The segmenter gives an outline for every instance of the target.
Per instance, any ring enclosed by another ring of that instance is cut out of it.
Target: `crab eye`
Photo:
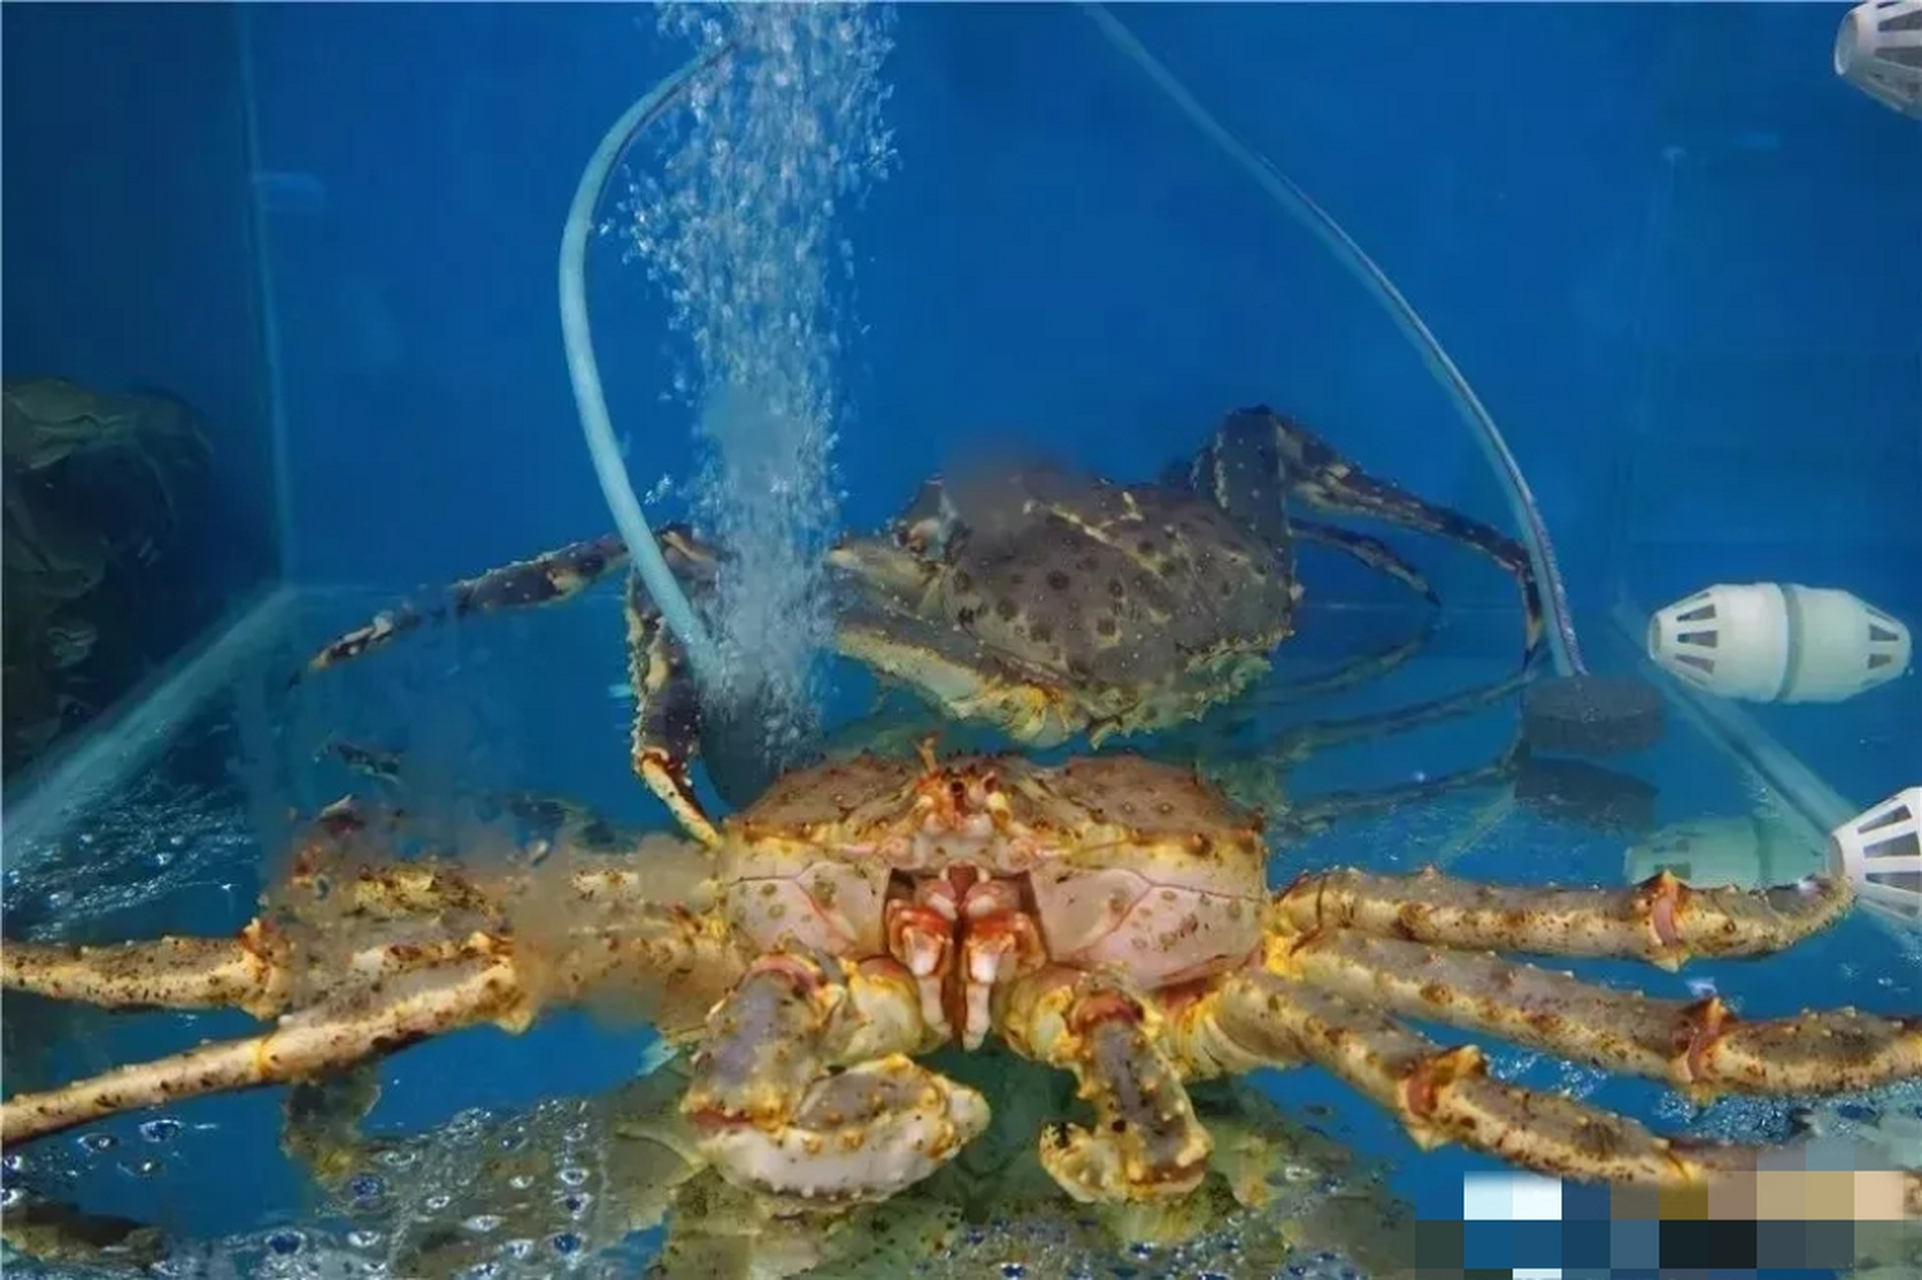
[[[985,777],[982,782],[982,786],[985,793],[991,795],[998,792],[998,778],[994,775],[990,774]]]
[[[956,803],[965,802],[967,789],[965,783],[959,779],[955,779],[950,782],[949,787],[951,796]]]

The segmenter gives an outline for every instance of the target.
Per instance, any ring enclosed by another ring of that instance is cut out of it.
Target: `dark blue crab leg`
[[[570,600],[624,567],[629,554],[618,534],[576,543],[457,582],[432,601],[402,603],[320,648],[288,682],[292,686],[307,676],[360,657],[422,627],[462,621],[474,616],[554,604]]]
[[[1346,660],[1319,674],[1262,685],[1244,702],[1244,711],[1271,708],[1326,696],[1375,681],[1409,661],[1431,641],[1439,627],[1439,618],[1431,615],[1413,635]]]
[[[1148,754],[1181,755],[1205,771],[1216,774],[1245,801],[1271,807],[1271,783],[1319,749],[1351,741],[1379,739],[1476,712],[1510,697],[1530,679],[1531,669],[1524,666],[1501,679],[1383,713],[1310,722],[1291,727],[1253,749],[1228,741],[1243,725],[1234,725],[1225,733],[1213,732],[1207,722],[1186,733],[1173,734],[1161,749]],[[1345,819],[1375,813],[1455,792],[1512,784],[1520,775],[1529,756],[1519,736],[1499,758],[1483,765],[1411,783],[1285,799],[1270,817],[1274,828],[1290,839],[1316,834]]]
[[[630,687],[636,702],[631,742],[632,764],[639,778],[660,797],[690,836],[711,843],[716,833],[697,801],[689,772],[700,747],[700,716],[696,687],[684,652],[671,635],[636,574],[628,573],[624,606]],[[469,579],[448,589],[446,600],[429,608],[408,607],[390,612],[322,649],[304,668],[309,673],[348,661],[422,626],[460,621],[475,615],[558,603],[576,597],[625,563],[626,551],[618,536],[578,544]],[[696,599],[712,594],[718,558],[683,526],[668,525],[657,534],[668,563]],[[621,838],[620,832],[597,819],[584,818],[569,801],[517,794],[499,798],[508,810],[525,820],[567,821],[571,832],[591,838],[599,830],[610,840]],[[392,782],[402,769],[397,753],[338,742],[326,749],[355,770]]]
[[[1185,481],[1258,528],[1274,520],[1265,508],[1292,497],[1323,513],[1373,518],[1462,544],[1485,556],[1516,579],[1522,595],[1525,624],[1525,662],[1534,662],[1546,639],[1543,603],[1526,550],[1519,541],[1473,518],[1429,502],[1393,484],[1368,474],[1302,425],[1263,405],[1232,412],[1187,470]]]
[[[1517,778],[1527,754],[1526,746],[1519,739],[1498,759],[1471,768],[1415,782],[1377,788],[1324,793],[1296,801],[1272,823],[1284,840],[1297,840],[1323,832],[1339,822],[1364,815],[1387,812],[1407,804],[1432,800],[1453,792],[1509,785]]]
[[[631,763],[636,775],[665,804],[684,831],[711,847],[719,841],[718,832],[698,801],[690,770],[701,749],[701,706],[691,665],[680,643],[669,632],[664,619],[647,594],[638,574],[628,575],[624,604],[630,688],[636,702],[630,741]],[[688,568],[699,567],[710,586],[715,562],[705,550],[690,542],[681,547]],[[663,536],[664,547],[676,546]]]
[[[1530,680],[1532,672],[1525,667],[1497,681],[1381,713],[1308,722],[1290,727],[1268,748],[1269,755],[1294,763],[1321,749],[1345,743],[1391,736],[1479,711],[1500,703],[1524,687]]]
[[[1440,605],[1440,598],[1424,575],[1390,546],[1378,538],[1331,525],[1291,517],[1288,527],[1298,541],[1315,543],[1346,554],[1367,567],[1400,582],[1432,605]]]

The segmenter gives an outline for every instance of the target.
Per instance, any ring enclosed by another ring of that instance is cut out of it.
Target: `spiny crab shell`
[[[947,704],[999,721],[1029,746],[1052,746],[1085,729],[1096,743],[1113,733],[1151,729],[1191,719],[1198,709],[1238,695],[1268,671],[1271,651],[1292,634],[1301,594],[1290,542],[1271,543],[1201,496],[1157,485],[1125,485],[1038,469],[947,484],[934,480],[894,523],[891,536],[846,540],[830,554],[831,565],[861,585],[841,626],[843,650]]]
[[[724,823],[716,873],[728,926],[763,953],[813,949],[844,957],[896,956],[918,978],[927,1024],[973,1049],[990,1033],[989,998],[997,986],[1049,962],[1083,970],[1117,969],[1145,990],[1158,990],[1218,975],[1245,962],[1261,945],[1266,849],[1260,815],[1235,807],[1200,778],[1126,754],[1081,758],[1054,769],[1017,757],[966,757],[934,763],[925,744],[921,763],[865,755],[786,776],[748,810]]]

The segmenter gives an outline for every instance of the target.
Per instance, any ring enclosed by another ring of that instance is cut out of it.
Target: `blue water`
[[[189,716],[171,747],[45,853],[7,847],[6,934],[96,940],[235,928],[271,869],[284,816],[360,784],[312,754],[331,734],[407,742],[439,781],[563,793],[647,828],[667,818],[628,772],[617,595],[413,642],[286,698],[261,694],[268,672],[406,592],[605,531],[609,522],[577,429],[554,306],[554,253],[579,166],[613,116],[683,58],[644,8],[509,6],[7,6],[5,50],[5,374],[173,389],[205,414],[219,473],[188,552],[209,600],[286,586],[300,605],[270,648]],[[1632,670],[1641,640],[1615,624],[1715,582],[1788,581],[1843,588],[1922,625],[1922,527],[1908,511],[1922,467],[1922,253],[1922,129],[1835,79],[1827,56],[1843,6],[1149,6],[1115,12],[1215,113],[1337,216],[1421,310],[1506,432],[1554,534],[1584,639],[1599,669]],[[1504,497],[1449,405],[1390,324],[1339,268],[1068,6],[908,6],[885,70],[897,170],[837,222],[854,258],[835,483],[845,524],[871,528],[931,473],[983,456],[1036,455],[1134,480],[1190,455],[1229,407],[1262,400],[1298,416],[1372,470],[1507,529]],[[367,1259],[277,1149],[278,1091],[122,1120],[24,1152],[8,1179],[203,1242],[248,1236],[241,1272],[307,1264],[322,1241]],[[647,1033],[568,1014],[520,1037],[475,1030],[388,1063],[377,1124],[396,1131],[613,1088],[636,1069]],[[637,489],[697,470],[691,413],[672,396],[666,306],[610,235],[590,247],[589,282],[599,360]],[[1418,660],[1385,681],[1263,721],[1270,727],[1398,705],[1501,675],[1515,653],[1512,585],[1461,549],[1391,534],[1444,597],[1448,625]],[[1742,709],[1854,808],[1922,782],[1922,686],[1911,676],[1842,704]],[[1751,1013],[1818,1001],[1894,1012],[1915,1007],[1913,943],[1858,914],[1785,958],[1705,970]],[[1328,1108],[1344,1142],[1391,1165],[1393,1189],[1426,1221],[1460,1218],[1462,1173],[1496,1166],[1453,1149],[1419,1156],[1389,1120],[1314,1070],[1263,1079],[1289,1109]],[[1290,794],[1393,784],[1484,761],[1507,744],[1513,705],[1392,740],[1330,750],[1289,770]],[[244,1017],[129,1015],[41,1025],[8,1004],[34,1069],[63,1079],[245,1030]],[[1454,868],[1519,882],[1622,882],[1628,837],[1515,809]],[[1486,792],[1351,822],[1277,855],[1275,876],[1337,863],[1412,870],[1485,817]],[[1783,806],[1682,716],[1661,746],[1614,766],[1658,788],[1654,826]],[[1315,610],[1283,663],[1318,667],[1412,624],[1398,587],[1314,552],[1302,569]],[[1654,1087],[1509,1054],[1499,1062],[1525,1084],[1573,1089],[1665,1129],[1783,1138],[1788,1109],[1747,1103],[1692,1113]],[[1685,977],[1594,965],[1595,975],[1681,996]],[[830,711],[844,718],[865,705],[860,674],[842,671]],[[1856,1101],[1873,1115],[1915,1108],[1901,1096]]]

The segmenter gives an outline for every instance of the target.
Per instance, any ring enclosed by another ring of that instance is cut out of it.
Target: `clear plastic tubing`
[[[604,497],[646,590],[685,652],[697,682],[702,688],[713,688],[720,660],[714,642],[667,564],[641,508],[612,429],[593,350],[584,284],[586,244],[593,229],[595,213],[613,170],[639,133],[676,103],[688,85],[732,52],[728,45],[698,57],[665,79],[625,112],[606,133],[582,173],[565,226],[559,260],[560,311],[569,372],[580,420]]]
[[[1219,123],[1141,43],[1099,3],[1083,0],[1080,7],[1115,47],[1132,59],[1197,128],[1234,160],[1299,223],[1323,243],[1394,320],[1456,407],[1503,484],[1514,518],[1522,530],[1535,577],[1546,592],[1550,626],[1548,641],[1558,676],[1587,675],[1550,537],[1522,472],[1492,418],[1464,376],[1404,296],[1341,226],[1267,159],[1255,153]]]

